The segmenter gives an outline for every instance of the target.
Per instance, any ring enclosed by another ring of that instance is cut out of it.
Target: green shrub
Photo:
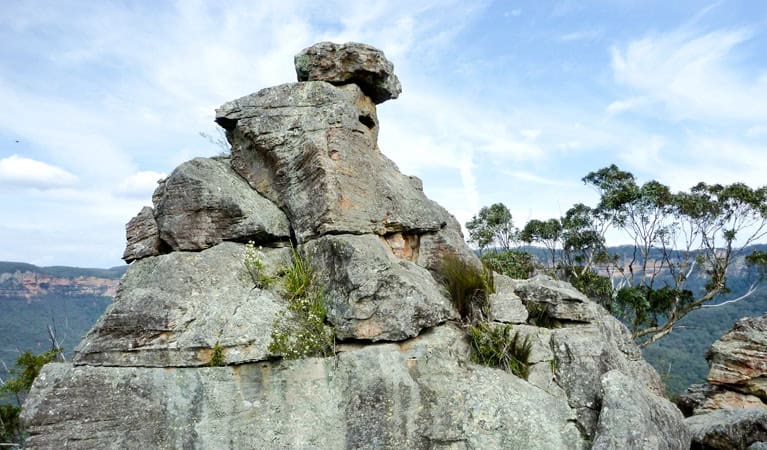
[[[9,373],[10,377],[0,384],[0,394],[7,393],[12,394],[19,405],[0,405],[0,442],[14,442],[23,443],[25,434],[19,416],[21,411],[20,406],[32,386],[35,379],[44,365],[53,361],[58,353],[55,349],[41,354],[34,354],[28,351],[22,353],[16,360],[16,367],[10,369]]]
[[[256,288],[266,288],[272,285],[274,281],[274,279],[265,273],[265,264],[260,258],[256,249],[254,241],[249,241],[246,245],[243,258],[243,262],[247,273],[250,277]]]
[[[20,417],[21,408],[17,406],[5,404],[0,406],[0,443],[9,443],[22,441],[23,437],[21,422]]]
[[[489,269],[514,279],[528,279],[533,275],[535,268],[534,257],[529,253],[518,250],[505,250],[507,251],[491,252],[486,253],[481,256],[482,263]]]
[[[225,365],[225,353],[223,347],[220,346],[218,342],[217,342],[212,349],[211,360],[210,358],[209,365],[211,367],[219,367]]]
[[[287,310],[283,311],[275,321],[268,350],[273,353],[282,355],[286,359],[295,359],[316,356],[329,356],[333,354],[334,334],[333,329],[325,324],[327,313],[324,303],[324,295],[322,286],[318,283],[316,275],[307,257],[302,256],[297,250],[293,249],[291,266],[287,268],[283,276],[283,280],[288,302]]]
[[[488,296],[495,291],[492,271],[483,268],[481,269],[454,255],[448,255],[439,264],[439,275],[454,305],[462,318],[472,323],[482,320],[486,313],[488,306]]]
[[[512,325],[496,326],[485,323],[480,323],[469,328],[469,333],[471,348],[471,360],[477,363],[492,367],[498,367],[510,372],[519,377],[526,379],[529,374],[530,358],[532,346],[528,338],[520,339],[518,331],[512,334]]]

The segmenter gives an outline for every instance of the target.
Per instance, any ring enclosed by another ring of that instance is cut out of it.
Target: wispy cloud
[[[767,67],[760,67],[761,73],[751,74],[736,71],[737,63],[736,49],[754,38],[754,32],[749,27],[733,28],[702,32],[685,26],[669,32],[651,34],[622,46],[612,47],[612,68],[616,81],[640,93],[639,97],[656,101],[665,106],[665,111],[672,119],[705,120],[709,119],[763,121],[767,119],[767,86],[763,74]]]
[[[604,30],[600,29],[584,29],[564,34],[560,36],[560,40],[565,42],[582,41],[592,41],[600,39],[604,34]]]

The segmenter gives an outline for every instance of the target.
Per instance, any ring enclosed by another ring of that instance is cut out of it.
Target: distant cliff
[[[128,266],[116,267],[109,269],[95,269],[58,266],[54,267],[39,267],[31,264],[11,262],[0,262],[0,300],[12,298],[16,299],[21,298],[30,301],[37,297],[49,296],[66,297],[94,296],[115,297],[119,280],[125,272]]]

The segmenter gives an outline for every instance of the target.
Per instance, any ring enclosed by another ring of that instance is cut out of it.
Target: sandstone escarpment
[[[659,376],[643,359],[625,327],[569,285],[544,277],[521,282],[495,274],[495,293],[489,297],[488,319],[499,326],[509,324],[532,344],[528,378],[471,362],[468,340],[457,311],[434,270],[446,256],[456,256],[477,268],[481,263],[465,243],[456,218],[424,195],[420,180],[403,175],[379,150],[376,104],[400,95],[399,83],[383,53],[363,44],[319,44],[295,57],[299,82],[269,88],[222,105],[216,112],[216,121],[225,128],[233,151],[230,159],[196,159],[181,165],[156,189],[152,208],[145,208],[128,226],[127,260],[134,261],[123,279],[116,300],[80,344],[72,364],[48,364],[36,382],[23,411],[31,448],[472,448],[578,449],[587,448],[687,448],[690,439],[679,412],[663,397]],[[266,275],[278,279],[291,258],[291,245],[308,257],[323,289],[327,318],[337,337],[332,356],[287,361],[269,345],[275,321],[288,307],[282,283],[255,284],[243,266],[245,244],[250,240]],[[551,329],[531,324],[529,311],[544,308],[559,327]],[[224,367],[207,367],[218,351]]]

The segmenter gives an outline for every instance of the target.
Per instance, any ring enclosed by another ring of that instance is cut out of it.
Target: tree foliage
[[[503,203],[497,203],[487,207],[483,207],[470,221],[466,223],[466,227],[469,232],[470,241],[476,244],[481,252],[494,243],[504,250],[509,250],[514,242],[517,238],[518,230],[514,227],[511,213]]]
[[[743,257],[750,266],[767,267],[767,254],[757,252],[748,256],[745,249],[767,234],[767,187],[754,189],[742,183],[726,185],[699,183],[689,190],[675,193],[667,186],[655,180],[640,184],[632,174],[612,165],[589,173],[581,180],[600,194],[596,207],[576,203],[560,219],[531,220],[520,233],[521,241],[544,246],[549,252],[548,270],[571,282],[574,286],[599,302],[628,325],[640,346],[646,346],[671,333],[678,321],[694,310],[742,300],[756,292],[765,272],[757,271],[760,275],[739,297],[729,298],[728,275],[733,269],[733,263]],[[608,251],[606,240],[608,236],[622,236],[632,244],[628,251]]]
[[[9,370],[10,378],[0,381],[0,394],[4,393],[11,394],[17,405],[0,405],[0,443],[20,443],[24,440],[20,419],[21,406],[35,379],[44,365],[55,360],[59,352],[57,348],[41,354],[34,354],[28,351],[23,353],[17,358],[15,367]]]

